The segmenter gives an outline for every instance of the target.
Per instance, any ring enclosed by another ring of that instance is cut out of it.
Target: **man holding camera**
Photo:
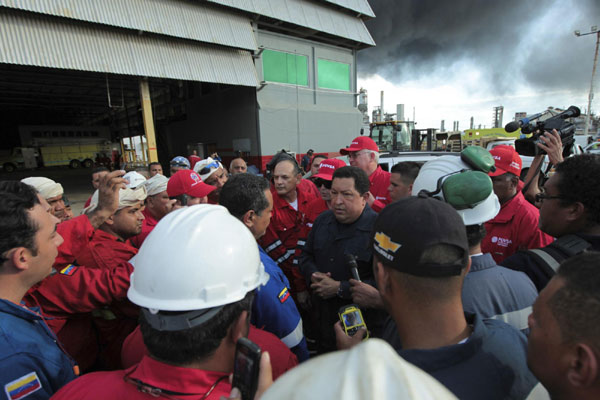
[[[519,252],[500,263],[505,267],[524,272],[531,278],[540,292],[552,277],[561,262],[577,254],[587,250],[600,251],[600,186],[597,181],[600,174],[600,156],[592,154],[583,154],[570,157],[556,166],[556,171],[545,184],[542,192],[537,195],[537,201],[541,203],[540,211],[539,226],[542,231],[558,239],[544,248]]]
[[[539,212],[533,205],[526,201],[522,193],[519,178],[521,171],[522,161],[519,155],[512,146],[501,145],[493,148],[490,152],[494,158],[496,170],[489,173],[493,183],[494,191],[500,201],[501,209],[497,216],[485,224],[487,234],[481,244],[482,253],[490,253],[496,263],[500,264],[505,259],[519,250],[531,249],[545,246],[552,242],[553,238],[541,231],[538,226]]]

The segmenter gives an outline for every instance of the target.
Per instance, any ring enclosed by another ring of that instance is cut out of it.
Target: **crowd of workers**
[[[600,207],[600,156],[587,154],[564,158],[559,135],[546,132],[540,145],[554,167],[547,178],[532,167],[524,182],[519,179],[523,162],[512,146],[498,146],[490,151],[475,146],[425,163],[401,162],[388,172],[381,169],[376,142],[362,135],[340,150],[350,163],[308,151],[300,162],[285,152],[275,154],[263,175],[249,172],[244,158],[234,158],[227,169],[216,153],[205,159],[196,156],[172,158],[168,179],[159,163],[151,163],[147,171],[93,170],[93,191],[81,216],[75,216],[65,203],[62,184],[40,177],[0,182],[0,383],[5,389],[0,398],[111,399],[175,398],[198,399],[239,398],[240,392],[230,384],[238,339],[247,337],[262,349],[256,398],[336,398],[495,399],[600,398],[600,335],[595,324],[600,314]],[[366,326],[349,336],[338,312],[351,303],[360,309]]]

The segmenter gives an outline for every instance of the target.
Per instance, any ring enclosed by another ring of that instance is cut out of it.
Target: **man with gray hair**
[[[151,178],[143,182],[147,192],[147,197],[145,201],[145,207],[142,211],[144,218],[141,233],[135,236],[130,239],[132,243],[135,247],[140,248],[145,239],[164,216],[173,210],[176,199],[170,199],[167,191],[167,187],[169,179],[160,174],[156,174]]]
[[[384,170],[378,165],[379,157],[379,149],[376,143],[370,138],[366,136],[359,136],[353,140],[350,146],[340,149],[341,155],[347,155],[351,166],[357,167],[364,171],[369,178],[370,184],[368,203],[373,210],[377,212],[381,211],[391,200],[388,190],[390,183],[390,173]]]

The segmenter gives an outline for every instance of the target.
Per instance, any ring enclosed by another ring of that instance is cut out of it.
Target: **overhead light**
[[[574,33],[576,36],[580,36],[580,31],[579,30],[575,30]]]
[[[592,32],[597,32],[598,28],[597,30],[597,26],[592,26],[591,29]]]

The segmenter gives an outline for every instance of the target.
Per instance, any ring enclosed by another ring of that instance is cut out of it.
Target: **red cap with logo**
[[[332,180],[334,171],[342,167],[346,166],[346,164],[343,160],[332,158],[334,159],[327,159],[321,162],[319,166],[318,174],[314,175],[314,178],[318,178],[330,181]]]
[[[522,161],[519,155],[516,151],[514,147],[506,145],[499,145],[490,150],[490,154],[494,157],[496,170],[487,174],[490,176],[498,176],[507,173],[511,173],[517,176],[520,176],[522,165]]]
[[[346,155],[350,152],[356,152],[365,149],[378,152],[379,149],[376,143],[370,138],[366,136],[360,136],[354,139],[353,138],[351,145],[345,148],[339,150],[342,155]]]
[[[183,194],[198,198],[203,198],[216,189],[216,187],[204,183],[198,174],[192,170],[187,169],[185,170],[180,170],[170,177],[167,187],[167,192],[169,197],[174,197]]]

